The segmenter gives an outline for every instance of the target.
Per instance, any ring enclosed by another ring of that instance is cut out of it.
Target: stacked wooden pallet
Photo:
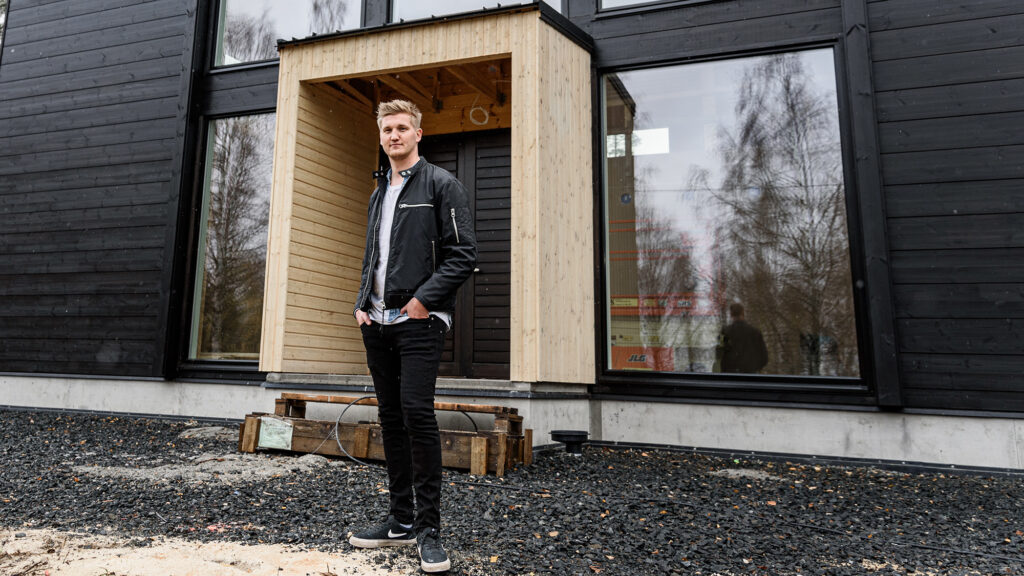
[[[239,447],[240,452],[254,452],[258,449],[272,449],[337,456],[348,455],[360,459],[384,461],[384,455],[380,425],[374,421],[353,423],[305,419],[307,403],[317,403],[377,406],[376,398],[285,393],[275,403],[275,414],[255,413],[247,415],[240,428]],[[465,414],[485,414],[493,416],[493,429],[473,431],[441,430],[442,466],[468,470],[473,474],[483,475],[490,472],[503,477],[504,471],[520,464],[532,464],[532,430],[523,428],[523,419],[514,408],[501,406],[435,402],[435,410],[461,412]]]

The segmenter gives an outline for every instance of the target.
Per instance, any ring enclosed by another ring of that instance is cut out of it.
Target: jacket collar
[[[415,164],[409,168],[399,172],[403,179],[407,179],[417,173],[427,162],[425,158],[421,156]],[[374,175],[385,187],[390,180],[392,170],[389,168],[385,170],[374,171]]]
[[[408,178],[420,170],[426,163],[426,159],[421,156],[415,164],[411,167],[407,169],[400,171],[400,175],[404,178]]]

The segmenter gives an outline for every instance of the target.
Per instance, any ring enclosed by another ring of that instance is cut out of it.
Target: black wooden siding
[[[247,69],[243,68],[235,69],[228,68],[215,70],[205,78],[201,99],[203,114],[210,116],[222,116],[264,110],[273,111],[276,107],[279,66],[275,64]]]
[[[868,3],[883,179],[885,187],[897,327],[904,400],[908,407],[1024,411],[1024,32],[1024,5],[1018,0],[977,0],[967,3],[924,0],[889,0]]]
[[[571,0],[570,15],[575,23],[593,36],[595,43],[595,63],[600,68],[633,66],[698,57],[716,57],[745,50],[769,49],[834,38],[842,32],[840,0],[737,0],[700,3],[664,9],[644,10],[617,17],[602,15],[592,19],[587,17],[577,18],[571,14],[587,3]]]
[[[190,52],[192,17],[184,0],[13,0],[10,7],[0,73],[0,371],[149,376],[161,374],[167,301],[168,247],[176,220],[176,161],[180,162],[180,137],[183,75]]]

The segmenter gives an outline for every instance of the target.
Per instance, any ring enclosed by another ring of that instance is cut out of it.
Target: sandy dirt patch
[[[132,540],[108,536],[93,536],[50,530],[0,530],[0,574],[16,576],[322,576],[407,574],[419,570],[413,555],[399,559],[396,566],[380,563],[380,552],[373,551],[329,554],[282,545],[246,545],[230,542],[206,543],[173,538],[136,539]]]
[[[311,454],[298,457],[264,454],[206,453],[195,457],[189,462],[178,464],[170,464],[145,468],[89,466],[73,466],[72,470],[77,474],[122,478],[133,480],[146,480],[163,483],[179,480],[190,482],[205,482],[219,480],[227,483],[246,482],[291,474],[307,473],[328,466],[331,461],[322,456]]]

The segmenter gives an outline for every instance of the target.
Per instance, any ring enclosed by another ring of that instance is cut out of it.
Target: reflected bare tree
[[[272,145],[273,115],[256,115],[216,121],[212,124],[206,240],[204,258],[204,285],[202,299],[200,349],[202,354],[219,356],[248,355],[259,353],[269,205],[269,179]]]
[[[765,58],[745,71],[736,108],[737,130],[719,132],[724,178],[718,187],[710,185],[706,171],[691,175],[692,186],[704,188],[716,199],[721,212],[716,259],[721,260],[720,302],[736,301],[745,304],[749,321],[763,330],[771,357],[766,373],[857,376],[858,368],[843,178],[835,99],[832,92],[815,93],[798,54],[785,54]]]
[[[310,5],[309,18],[309,34],[315,34],[330,33],[344,29],[345,19],[347,11],[348,0],[312,0]]]
[[[0,47],[2,47],[2,42],[4,35],[7,13],[7,0],[0,0]]]
[[[259,16],[247,14],[243,12],[235,13],[229,12],[226,18],[222,38],[222,51],[225,65],[236,62],[253,62],[276,58],[276,33],[266,11]]]

